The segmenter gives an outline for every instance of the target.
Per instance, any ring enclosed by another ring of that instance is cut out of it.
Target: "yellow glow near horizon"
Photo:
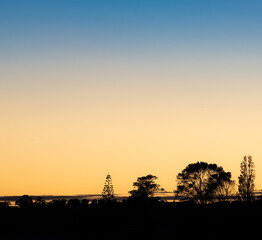
[[[262,132],[261,124],[262,120],[261,108],[262,99],[256,86],[241,84],[241,79],[237,82],[228,80],[233,78],[229,76],[227,81],[220,82],[218,75],[209,81],[211,71],[204,74],[196,71],[193,81],[188,74],[147,73],[128,76],[129,71],[123,70],[116,74],[112,72],[106,76],[102,74],[77,76],[72,83],[73,75],[59,74],[61,82],[52,84],[53,74],[40,75],[35,82],[21,84],[26,80],[26,75],[13,75],[14,79],[21,77],[21,83],[14,86],[10,83],[1,89],[0,157],[1,161],[0,177],[1,185],[0,195],[43,194],[89,194],[101,193],[106,175],[111,173],[116,194],[125,194],[132,189],[132,184],[137,177],[151,173],[159,177],[158,182],[168,191],[173,191],[176,186],[176,176],[187,164],[199,161],[205,161],[223,166],[226,171],[231,171],[236,183],[240,168],[240,164],[244,155],[252,154],[256,169],[256,189],[262,188],[262,152],[261,148]],[[81,81],[93,77],[96,81],[89,84]],[[6,82],[12,82],[12,76],[6,75]],[[174,84],[171,79],[182,79]],[[32,75],[31,80],[38,76]],[[125,77],[125,82],[119,81]],[[160,82],[165,79],[165,83]]]

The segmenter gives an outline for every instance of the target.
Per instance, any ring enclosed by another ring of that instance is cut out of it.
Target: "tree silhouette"
[[[34,200],[34,204],[36,204],[38,206],[42,206],[46,204],[46,203],[44,199],[45,198],[40,197],[36,197],[35,202]]]
[[[58,209],[60,208],[64,208],[66,206],[67,200],[63,199],[56,199],[52,200],[50,203],[49,201],[49,205],[53,207]]]
[[[67,203],[67,206],[71,208],[79,208],[81,205],[81,203],[79,199],[69,199]]]
[[[218,176],[216,183],[216,187],[214,191],[214,197],[220,201],[230,200],[229,199],[231,195],[232,196],[234,191],[235,183],[235,181],[231,180],[231,173],[229,172],[221,172]]]
[[[86,207],[88,207],[89,203],[89,200],[87,199],[83,199],[81,202],[81,206]]]
[[[150,174],[149,175],[137,178],[137,181],[133,183],[133,186],[136,188],[133,190],[128,192],[131,194],[131,197],[136,198],[142,199],[150,197],[154,197],[154,195],[157,191],[161,190],[165,190],[164,189],[160,189],[160,185],[154,182],[156,181],[157,177]]]
[[[4,202],[0,202],[0,208],[8,208],[9,207],[11,203],[8,201],[2,201]]]
[[[239,181],[238,190],[242,200],[245,201],[249,202],[250,201],[254,198],[254,182],[255,176],[254,163],[252,159],[252,156],[244,156],[244,158],[242,162],[241,163],[240,171],[240,175],[238,179]]]
[[[205,162],[196,162],[198,163],[189,164],[182,172],[177,175],[177,189],[175,192],[177,196],[181,195],[189,198],[193,198],[196,203],[201,203],[201,204],[209,202],[215,199],[220,196],[220,199],[225,193],[228,194],[230,187],[233,183],[231,180],[231,172],[224,172],[223,168],[219,167],[215,164],[209,164]]]
[[[112,182],[112,179],[109,173],[106,177],[105,183],[104,186],[102,193],[102,195],[103,199],[107,202],[110,201],[114,201],[116,200],[114,194],[114,190]]]
[[[32,207],[33,201],[31,197],[27,195],[23,195],[20,199],[16,201],[16,205],[17,205],[21,208],[30,207],[31,205]]]

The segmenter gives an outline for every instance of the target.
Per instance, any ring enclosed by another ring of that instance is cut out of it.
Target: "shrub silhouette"
[[[70,199],[69,201],[68,199],[67,205],[68,207],[73,208],[79,208],[81,205],[81,203],[79,199]]]
[[[36,197],[35,202],[34,200],[34,205],[39,206],[44,206],[46,203],[44,199],[45,198],[40,197]]]
[[[16,205],[17,205],[21,208],[27,208],[32,206],[33,205],[33,201],[31,197],[27,195],[23,195],[20,199],[16,201]]]

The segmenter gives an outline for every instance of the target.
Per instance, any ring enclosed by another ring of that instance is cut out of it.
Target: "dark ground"
[[[194,238],[201,239],[244,239],[259,238],[261,228],[262,202],[244,203],[239,202],[229,203],[222,203],[203,205],[198,205],[190,203],[167,203],[163,202],[150,205],[140,204],[134,204],[128,205],[117,203],[111,205],[81,206],[47,207],[49,206],[22,208],[11,207],[5,208],[0,208],[0,239],[7,240],[33,240],[88,239],[183,239],[190,239]]]

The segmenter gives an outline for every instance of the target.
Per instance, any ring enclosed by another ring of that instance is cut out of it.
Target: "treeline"
[[[174,191],[174,198],[178,201],[188,201],[193,203],[202,204],[221,202],[239,201],[244,202],[261,201],[262,197],[260,196],[255,197],[254,190],[255,171],[252,156],[245,156],[240,166],[240,175],[238,178],[238,191],[235,191],[236,187],[236,183],[231,178],[231,173],[225,171],[222,167],[215,164],[211,164],[204,162],[199,162],[190,164],[177,175],[177,187]],[[78,199],[72,199],[68,200],[62,199],[57,199],[47,202],[43,197],[38,197],[33,200],[31,196],[25,195],[18,199],[15,204],[21,208],[36,207],[42,207],[44,206],[57,208],[66,207],[84,207],[102,205],[115,205],[120,203],[115,196],[111,175],[107,174],[102,194],[102,198],[98,200]],[[150,204],[158,202],[162,202],[165,201],[155,195],[158,193],[166,191],[156,183],[157,177],[150,174],[149,175],[140,177],[133,184],[134,189],[129,191],[130,195],[127,199],[122,200],[123,204],[128,204],[139,203]],[[9,202],[1,202],[0,206],[5,207],[9,207]]]
[[[102,198],[97,200],[77,199],[55,199],[48,201],[40,197],[35,198],[25,195],[16,201],[17,207],[10,207],[8,202],[1,202],[0,207],[0,239],[73,239],[80,236],[85,239],[166,239],[191,238],[196,237],[218,239],[225,238],[239,238],[256,236],[254,229],[259,229],[262,212],[262,197],[254,197],[254,164],[251,156],[247,156],[241,163],[239,180],[237,185],[238,189],[236,193],[232,190],[237,186],[231,178],[231,173],[225,171],[222,167],[212,164],[201,162],[190,164],[177,175],[177,186],[174,191],[177,201],[168,202],[157,197],[157,193],[165,191],[157,182],[157,177],[150,174],[146,176],[139,177],[134,183],[129,197],[120,201],[115,197],[111,176],[107,175],[102,193]]]
[[[174,191],[175,199],[179,201],[190,201],[194,203],[202,204],[218,202],[233,201],[238,201],[251,202],[257,200],[262,200],[261,196],[255,197],[254,190],[255,171],[252,156],[245,156],[240,166],[240,175],[238,178],[238,191],[235,191],[236,183],[231,178],[231,173],[225,171],[222,167],[215,164],[211,164],[204,162],[199,162],[190,164],[177,175],[177,187]],[[81,200],[77,199],[72,199],[68,200],[62,199],[56,199],[47,203],[44,198],[38,197],[34,200],[26,194],[16,201],[16,205],[22,208],[27,207],[36,206],[38,207],[46,205],[50,207],[80,207],[93,206],[107,204],[115,204],[117,200],[114,193],[114,189],[111,176],[108,174],[106,177],[101,199],[90,201],[86,199]],[[140,177],[133,184],[134,190],[129,191],[130,195],[127,199],[123,200],[123,203],[141,202],[148,203],[160,202],[163,201],[159,197],[155,197],[155,194],[166,191],[156,183],[157,177],[150,174],[149,175]],[[9,207],[9,202],[1,202],[0,206],[5,207]]]

